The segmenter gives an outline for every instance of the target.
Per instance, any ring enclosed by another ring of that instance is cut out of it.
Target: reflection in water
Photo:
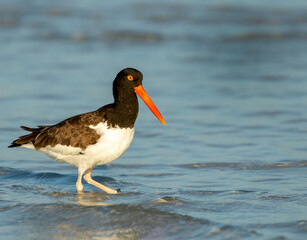
[[[119,225],[119,228],[109,229],[104,225],[97,225],[98,221],[92,221],[91,218],[93,216],[82,216],[86,219],[80,219],[81,222],[83,222],[83,227],[78,224],[72,223],[69,220],[56,225],[55,228],[56,230],[53,234],[53,239],[65,239],[69,238],[80,239],[87,239],[90,237],[94,239],[119,239],[134,239],[137,237],[132,229],[126,229]],[[79,205],[85,207],[96,207],[109,206],[112,204],[103,202],[110,199],[109,195],[99,192],[81,192],[83,193],[78,193],[73,197],[67,199],[71,201],[75,201]],[[87,224],[94,226],[94,228],[84,229]],[[109,216],[102,214],[100,217],[104,218]]]
[[[68,200],[76,201],[79,205],[86,206],[108,206],[112,204],[103,202],[110,199],[109,195],[99,192],[85,192],[87,193],[82,192],[76,194],[76,198],[71,198]]]
[[[21,210],[22,214],[17,215],[17,220],[24,220],[23,229],[31,236],[36,236],[41,232],[45,239],[136,239],[145,237],[163,239],[167,238],[167,236],[175,236],[179,234],[185,238],[189,238],[197,236],[202,236],[204,230],[209,231],[215,226],[219,227],[215,224],[211,225],[210,221],[195,219],[188,216],[170,213],[153,208],[139,205],[117,204],[106,204],[102,201],[110,199],[105,194],[87,193],[81,194],[77,194],[68,200],[75,201],[76,204],[62,202],[50,204],[39,204],[15,209],[16,213]],[[241,233],[234,227],[231,231]],[[169,197],[165,197],[165,201],[171,202]],[[246,234],[248,233],[242,230],[242,233]],[[186,231],[187,227],[191,232]],[[64,199],[59,195],[59,199]]]

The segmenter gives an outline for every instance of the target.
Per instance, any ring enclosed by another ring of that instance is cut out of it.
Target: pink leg
[[[99,188],[106,192],[106,193],[111,194],[116,194],[119,192],[115,190],[114,190],[103,185],[95,181],[91,178],[91,173],[93,169],[93,168],[89,169],[88,169],[84,175],[84,177],[83,177],[86,182]]]
[[[80,169],[78,169],[78,178],[76,184],[77,191],[78,193],[82,193],[83,188],[82,181],[82,176],[84,172],[84,170]]]

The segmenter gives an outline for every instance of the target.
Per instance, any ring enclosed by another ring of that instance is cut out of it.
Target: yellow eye
[[[133,76],[129,75],[128,74],[127,78],[129,81],[133,81],[134,80]]]

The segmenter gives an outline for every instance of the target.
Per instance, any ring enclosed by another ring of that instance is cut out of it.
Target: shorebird
[[[36,128],[32,128],[21,126],[22,129],[32,133],[21,136],[16,140],[11,143],[10,148],[17,147],[27,148],[39,151],[46,154],[57,162],[70,164],[78,168],[78,176],[76,184],[76,188],[79,193],[83,191],[82,176],[86,182],[95,186],[110,194],[116,194],[121,190],[115,190],[103,185],[92,179],[91,174],[94,167],[108,163],[118,158],[127,150],[130,145],[134,135],[134,126],[138,113],[138,100],[136,94],[141,98],[157,118],[165,125],[164,119],[142,86],[143,76],[141,72],[132,68],[126,68],[119,72],[113,82],[113,90],[114,102],[104,106],[95,111],[73,116],[54,125],[48,126],[39,126]]]

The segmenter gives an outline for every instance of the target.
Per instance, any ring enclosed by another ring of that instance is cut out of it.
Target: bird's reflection
[[[81,192],[76,194],[75,198],[74,198],[69,199],[72,200],[76,202],[77,204],[85,206],[107,206],[111,205],[110,203],[106,203],[105,201],[111,199],[110,195],[106,194],[102,192]]]
[[[108,211],[114,211],[108,208],[99,208],[102,206],[110,206],[114,204],[104,202],[111,199],[115,197],[106,193],[102,192],[82,192],[73,194],[74,195],[69,194],[69,198],[67,200],[75,202],[77,206],[78,205],[88,207],[89,215],[89,219],[94,219],[95,224],[90,224],[91,227],[87,227],[87,221],[85,220],[84,224],[79,225],[78,222],[80,221],[59,221],[57,225],[55,226],[54,233],[51,234],[53,238],[59,240],[66,239],[67,235],[71,236],[75,239],[88,239],[89,236],[93,237],[93,239],[106,239],[110,240],[117,239],[115,240],[128,239],[134,239],[138,235],[133,228],[129,226],[117,227],[109,227],[109,221],[112,221],[112,217],[107,218],[103,217],[110,212]],[[77,218],[82,218],[84,212],[79,210],[80,213]],[[99,207],[94,212],[92,206]],[[65,195],[64,193],[60,194],[56,193],[57,196],[61,195],[61,196]],[[85,208],[79,207],[83,209]]]

